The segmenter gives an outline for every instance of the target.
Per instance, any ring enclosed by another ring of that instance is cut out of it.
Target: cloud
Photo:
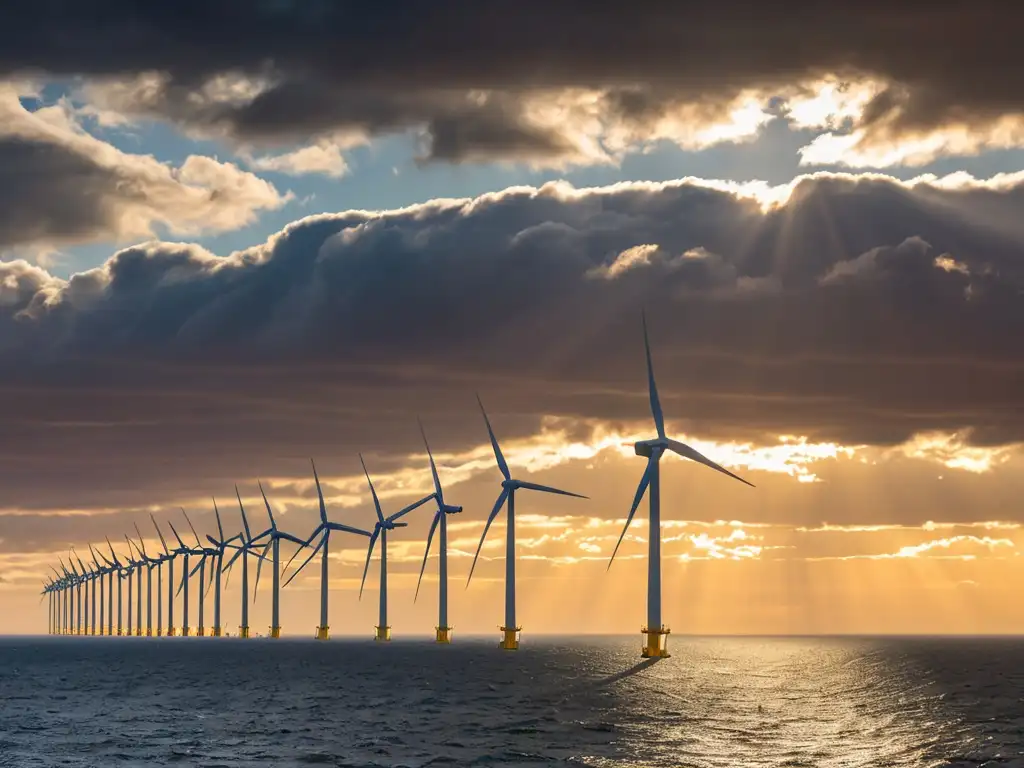
[[[596,420],[623,434],[648,416],[638,315],[647,308],[665,412],[695,439],[738,446],[731,460],[758,462],[757,449],[790,434],[792,455],[864,445],[895,446],[929,431],[960,435],[946,458],[962,461],[965,447],[991,448],[1024,441],[1019,388],[1024,322],[1020,178],[925,177],[905,184],[886,177],[819,174],[782,189],[688,180],[578,190],[564,183],[514,188],[465,200],[436,200],[394,211],[323,214],[298,221],[257,247],[222,257],[185,243],[149,243],[122,250],[98,268],[62,280],[23,262],[0,262],[0,473],[10,500],[39,493],[35,478],[52,475],[54,487],[110,486],[131,475],[163,488],[290,466],[304,474],[306,459],[377,452],[383,472],[408,445],[417,413],[461,451],[479,443],[472,391],[480,390],[507,440],[537,433],[548,416],[563,419],[563,444],[578,442]],[[610,279],[594,279],[637,246],[653,255]],[[944,253],[966,270],[943,267]]]
[[[661,139],[692,147],[747,139],[779,113],[803,125],[830,129],[804,150],[804,162],[842,162],[854,165],[915,164],[943,153],[972,154],[990,147],[1021,146],[1024,91],[1014,69],[1016,11],[983,3],[944,8],[900,8],[879,1],[831,3],[827,9],[801,3],[792,13],[778,14],[740,2],[639,3],[580,15],[578,7],[525,2],[501,10],[446,1],[414,9],[391,1],[362,6],[222,0],[181,8],[174,14],[120,0],[108,0],[101,12],[66,1],[3,10],[0,73],[44,72],[59,76],[88,76],[99,109],[172,119],[192,129],[250,143],[287,142],[341,134],[347,140],[390,133],[421,134],[424,158],[457,162],[485,158],[554,165],[570,162],[613,162],[623,146],[637,150]],[[956,67],[942,45],[920,45],[909,54],[908,40],[957,40]],[[693,35],[693,18],[699,18],[701,35]]]
[[[231,164],[192,154],[178,167],[162,163],[152,156],[127,154],[87,133],[79,123],[75,112],[65,101],[30,112],[18,99],[31,91],[26,85],[0,84],[0,250],[21,247],[43,248],[96,240],[115,241],[153,237],[160,228],[178,236],[232,230],[253,222],[260,211],[281,207],[289,198],[265,181]]]

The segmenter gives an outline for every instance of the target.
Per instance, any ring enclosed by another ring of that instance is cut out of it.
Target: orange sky
[[[892,449],[841,447],[783,438],[775,445],[757,447],[703,442],[696,436],[685,439],[757,485],[753,490],[689,462],[666,458],[662,468],[664,616],[675,633],[1000,633],[1024,631],[1024,610],[1015,596],[1023,572],[1018,550],[1024,536],[1015,518],[1024,461],[1016,446],[994,449],[964,448],[953,435],[928,435]],[[503,445],[515,476],[588,494],[590,501],[521,493],[517,504],[519,618],[525,633],[635,633],[644,621],[647,525],[645,500],[610,571],[606,565],[644,465],[627,442],[634,433],[609,432],[605,424],[589,424],[583,439],[568,441],[563,423],[552,422],[543,434]],[[448,502],[464,505],[465,513],[450,519],[450,617],[457,634],[495,633],[503,617],[504,516],[493,525],[470,588],[464,588],[469,564],[499,484],[487,444],[461,455],[437,455]],[[389,550],[391,623],[396,636],[429,634],[436,622],[436,557],[431,558],[418,603],[412,600],[430,514],[425,508],[410,515],[410,526],[392,537]],[[362,600],[357,601],[365,539],[332,538],[331,577],[331,634],[370,634],[376,621],[378,569],[375,556]],[[37,584],[45,566],[62,552],[0,555],[2,632],[19,634],[46,631],[46,609],[39,604]],[[348,468],[320,468],[331,520],[369,527],[373,510],[356,458]],[[281,528],[305,538],[316,523],[311,477],[264,480]],[[318,620],[318,559],[282,594],[283,633],[310,636]],[[412,454],[401,471],[374,476],[387,514],[430,489],[425,454]],[[58,516],[80,551],[106,534],[123,542],[121,515],[55,510],[36,514]],[[201,534],[215,531],[210,504],[184,495],[153,510],[159,520],[184,521],[176,504],[185,505]],[[265,572],[249,623],[257,633],[269,625],[269,580]],[[224,621],[230,632],[238,624],[240,572],[235,572],[224,595]],[[267,522],[252,482],[241,487],[252,527],[261,531]],[[219,503],[229,534],[241,524],[227,488]],[[212,592],[207,604],[207,626],[212,621]],[[148,537],[153,528],[139,519]]]

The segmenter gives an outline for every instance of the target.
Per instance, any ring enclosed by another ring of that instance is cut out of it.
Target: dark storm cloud
[[[666,412],[701,436],[749,438],[784,433],[855,443],[892,444],[922,430],[973,428],[979,442],[1022,441],[1024,234],[1009,213],[1024,203],[1024,185],[982,186],[901,185],[882,178],[824,176],[802,180],[786,206],[765,213],[756,201],[690,183],[632,184],[580,192],[563,185],[503,191],[465,202],[436,202],[388,213],[323,215],[296,222],[262,247],[220,258],[193,246],[165,243],[133,247],[65,283],[22,263],[0,264],[0,472],[8,504],[129,502],[140,483],[167,491],[229,487],[232,479],[277,473],[306,476],[310,454],[326,462],[349,462],[357,449],[376,454],[382,472],[399,452],[418,450],[415,416],[421,413],[440,448],[463,449],[482,437],[472,392],[480,389],[504,436],[531,433],[545,413],[621,420],[647,417],[639,313],[647,307]]]
[[[0,73],[43,72],[128,79],[140,72],[163,72],[167,79],[113,101],[126,111],[151,112],[248,140],[300,140],[337,129],[375,133],[425,127],[432,157],[455,161],[483,155],[513,157],[572,154],[565,124],[532,120],[522,106],[533,94],[581,87],[605,92],[601,114],[638,126],[680,103],[701,105],[701,113],[713,115],[745,88],[777,89],[829,73],[853,79],[868,77],[888,84],[869,105],[862,123],[877,140],[951,124],[977,127],[1024,111],[1018,33],[1021,11],[1004,2],[955,0],[910,6],[872,0],[787,4],[786,9],[738,0],[666,3],[430,2],[296,3],[207,0],[166,5],[120,0],[83,3],[53,0],[12,5],[0,12]],[[195,98],[212,78],[225,72],[266,78],[269,86],[258,95]]]

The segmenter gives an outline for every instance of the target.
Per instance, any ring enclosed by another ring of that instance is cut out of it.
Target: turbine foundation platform
[[[155,635],[156,637],[160,637],[163,635],[163,631],[161,628],[157,628]]]
[[[281,637],[281,626],[273,627],[273,626],[268,629],[270,629],[270,637],[276,639]]]
[[[315,634],[315,639],[324,641],[329,639],[329,626],[317,626]]]
[[[139,637],[143,636],[143,631],[140,629],[136,629],[135,633],[135,636]]]
[[[181,635],[183,637],[188,637],[192,635],[191,627],[185,626],[182,628]]]
[[[211,636],[216,637],[220,637],[222,634],[221,628],[218,626],[216,626],[212,628],[211,632]]]
[[[375,641],[379,641],[386,642],[391,640],[391,626],[377,626],[375,629]]]
[[[439,643],[450,644],[452,640],[452,627],[435,627],[436,633],[436,642]]]
[[[507,650],[518,650],[520,642],[519,637],[522,627],[501,627],[500,631],[504,634],[500,643],[500,648]]]
[[[196,634],[201,637],[206,636],[206,631],[204,627],[199,627]]]
[[[240,626],[239,629],[238,637],[243,638],[250,638],[250,630],[248,626]]]
[[[147,628],[145,633],[147,637],[153,636],[153,630],[149,628]]]
[[[118,629],[117,632],[117,636],[122,636],[123,634],[122,630],[120,629]]]
[[[641,634],[645,636],[645,641],[642,651],[642,658],[670,658],[667,648],[667,640],[671,630],[663,625],[659,628],[655,629],[651,629],[647,627],[642,627]]]
[[[177,632],[175,628],[172,627],[168,629],[167,634],[168,637],[172,637],[176,636]]]

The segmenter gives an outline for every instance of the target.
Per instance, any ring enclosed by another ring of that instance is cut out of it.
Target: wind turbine
[[[318,535],[322,534],[320,541],[309,556],[287,580],[284,585],[286,587],[316,555],[318,551],[322,551],[321,570],[321,579],[320,624],[317,628],[315,636],[317,640],[329,640],[328,607],[328,556],[330,533],[335,531],[370,537],[372,533],[364,530],[328,521],[326,509],[321,487],[315,467],[311,459],[318,496],[321,522],[306,541],[303,546],[308,546]],[[294,558],[301,550],[297,550],[289,561],[288,566]]]
[[[133,592],[134,574],[141,563],[134,559],[134,551],[132,543],[128,536],[124,535],[129,547],[129,551],[126,557],[126,565],[124,570],[127,575],[128,588],[127,603],[127,615],[126,630],[125,634],[129,636],[133,635]]]
[[[240,545],[229,545],[237,551],[229,560],[225,569],[229,570],[238,558],[242,556],[241,623],[239,627],[239,638],[250,638],[250,629],[248,621],[248,557],[253,556],[262,559],[261,555],[255,551],[255,546],[259,537],[253,538],[248,524],[247,519],[237,486],[235,488],[240,509],[244,530]]]
[[[183,617],[182,636],[186,637],[191,635],[191,628],[189,624],[189,556],[194,553],[193,549],[185,544],[171,522],[168,523],[177,541],[179,546],[172,551],[174,555],[183,555],[183,570],[182,579],[178,592],[183,591]],[[190,528],[196,533],[187,514],[182,507],[182,512]],[[197,535],[197,547],[202,548]]]
[[[60,557],[58,559],[62,570],[64,574],[66,587],[65,604],[66,619],[65,626],[65,634],[75,634],[75,630],[74,599],[71,593],[75,590],[76,580],[72,572],[70,573]]]
[[[146,567],[148,572],[148,560],[142,548],[137,544],[129,539],[130,546],[134,546],[137,553],[140,559],[136,561],[135,565],[136,577],[136,621],[135,636],[142,636],[142,568]],[[140,533],[140,543],[142,538]]]
[[[502,453],[482,403],[478,394],[477,399],[482,412],[498,467],[503,477],[501,484],[502,489],[486,522],[471,568],[467,582],[468,586],[487,533],[492,523],[507,501],[506,563],[505,586],[505,624],[500,629],[502,636],[500,647],[507,650],[517,650],[519,646],[519,634],[522,628],[516,624],[515,585],[515,492],[520,489],[537,491],[586,499],[586,496],[543,485],[513,479],[506,461]]]
[[[436,631],[436,643],[451,643],[452,628],[448,625],[447,609],[448,599],[447,570],[447,526],[446,519],[448,515],[462,513],[462,506],[450,505],[445,502],[435,463],[421,422],[419,426],[428,455],[435,490],[433,496],[437,504],[437,508],[430,526],[423,560],[414,598],[416,602],[435,531],[440,527],[439,552],[439,616]]]
[[[272,548],[272,624],[270,628],[270,638],[279,638],[281,631],[279,611],[280,585],[280,540],[291,541],[299,546],[299,550],[305,546],[305,542],[290,534],[283,532],[278,529],[267,497],[260,481],[257,482],[270,520],[270,528],[255,538],[260,539],[266,536],[268,540],[262,551],[257,567],[256,582],[254,588],[254,603],[255,601],[262,564],[266,557],[268,550]]]
[[[79,629],[78,634],[89,635],[89,584],[91,580],[91,575],[89,571],[78,555],[76,550],[72,547],[73,552],[81,570],[79,574],[79,583],[80,587],[79,602]]]
[[[100,564],[100,558],[90,542],[89,547],[97,575],[99,600],[98,621],[97,621],[94,612],[93,625],[93,634],[103,635],[103,619],[105,604],[104,577],[109,572],[109,568]],[[94,595],[93,605],[94,611],[96,607],[96,600]]]
[[[171,570],[171,581],[173,582],[173,555],[170,550],[153,514],[151,512],[151,518],[164,551],[163,555],[159,556],[160,561],[157,566],[157,619],[156,636],[162,636],[163,632],[162,622],[163,608],[162,564],[167,561]],[[169,593],[169,602],[168,611],[169,627],[168,636],[173,635],[173,624],[171,620],[173,597],[173,585]]]
[[[146,637],[152,636],[153,630],[152,571],[154,567],[158,567],[162,561],[160,557],[154,558],[149,557],[144,545],[144,539],[136,523],[135,528],[139,538],[139,543],[138,548],[146,568]],[[140,592],[139,597],[141,600],[141,569],[140,574],[139,586]],[[141,606],[139,619],[141,624]]]
[[[171,528],[182,547],[186,547],[184,553],[184,566],[182,580],[178,592],[184,590],[183,609],[183,618],[184,624],[182,635],[189,636],[191,632],[188,622],[189,618],[189,578],[196,569],[190,572],[188,559],[190,555],[200,555],[199,568],[203,563],[205,554],[197,532],[186,512],[182,509],[183,514],[196,540],[196,548],[187,548],[171,523]],[[203,581],[201,577],[198,594],[198,603],[200,635],[205,634],[203,612],[204,602]]]
[[[109,637],[113,635],[113,584],[115,575],[119,570],[119,566],[105,556],[101,547],[98,551],[99,556],[105,564],[104,570],[107,575],[107,628],[106,633]],[[101,634],[102,634],[103,618],[103,611],[101,608],[100,617]]]
[[[111,555],[111,564],[116,567],[117,583],[117,636],[122,636],[122,582],[124,570],[123,564],[119,561],[108,537],[106,539]],[[110,634],[113,634],[113,620],[109,616]]]
[[[648,458],[647,466],[638,486],[626,523],[609,561],[609,568],[645,493],[649,488],[649,514],[647,624],[640,631],[646,637],[641,657],[648,658],[668,657],[667,638],[670,631],[662,622],[661,601],[660,511],[660,460],[667,450],[708,467],[754,488],[752,484],[722,467],[701,454],[690,446],[666,436],[664,418],[656,386],[645,315],[642,320],[648,379],[650,405],[658,437],[635,442],[635,454]]]
[[[218,538],[207,535],[207,540],[212,544],[216,551],[216,564],[212,576],[215,580],[214,621],[211,636],[220,637],[222,633],[221,616],[221,579],[224,568],[223,560],[226,549],[235,539],[241,539],[240,533],[225,540],[225,538],[218,507],[214,497],[213,501],[218,529]]]
[[[379,611],[379,622],[376,628],[375,641],[390,641],[390,627],[387,623],[387,532],[398,527],[404,527],[408,524],[395,522],[400,518],[433,498],[433,494],[428,495],[387,518],[383,516],[379,500],[369,476],[361,453],[360,460],[369,485],[377,516],[377,520],[370,538],[366,562],[359,595],[360,600],[362,594],[373,550],[377,540],[381,540]]]

